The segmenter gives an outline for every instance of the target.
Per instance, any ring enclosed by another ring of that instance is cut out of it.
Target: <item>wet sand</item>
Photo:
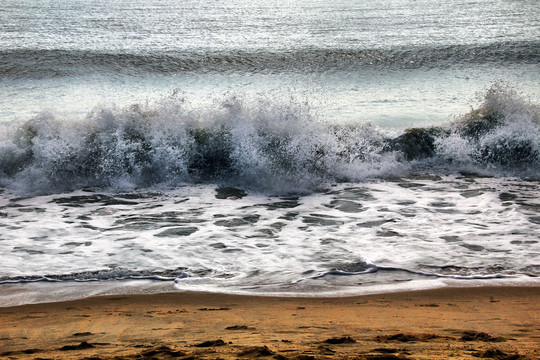
[[[238,296],[202,293],[176,293],[96,297],[73,301],[0,308],[0,359],[200,359],[360,359],[381,360],[404,359],[492,359],[519,360],[540,358],[540,287],[482,287],[432,290],[342,298],[290,298]]]

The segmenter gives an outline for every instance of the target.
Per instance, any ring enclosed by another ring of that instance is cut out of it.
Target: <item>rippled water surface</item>
[[[239,189],[200,185],[152,193],[105,194],[90,191],[24,198],[3,194],[0,215],[3,220],[0,250],[3,254],[3,283],[49,280],[80,281],[143,278],[174,281],[177,289],[275,294],[280,293],[299,294],[360,293],[391,285],[406,286],[410,282],[437,281],[509,278],[521,281],[538,277],[540,216],[539,182],[461,176],[419,176],[389,181],[339,185],[310,195],[281,197],[252,194]]]

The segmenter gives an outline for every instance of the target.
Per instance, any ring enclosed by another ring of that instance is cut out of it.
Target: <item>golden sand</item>
[[[292,298],[241,296],[201,293],[168,293],[162,294],[94,297],[81,300],[0,308],[0,358],[5,359],[290,359],[362,359],[381,360],[404,359],[494,359],[519,360],[540,358],[540,287],[482,287],[470,288],[444,289],[341,298]]]

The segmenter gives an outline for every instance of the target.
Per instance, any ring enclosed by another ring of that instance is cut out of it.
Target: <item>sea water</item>
[[[238,1],[4,1],[0,10],[0,305],[64,299],[113,292],[181,290],[292,296],[332,296],[451,286],[514,284],[538,285],[540,272],[540,10],[533,0],[387,1]]]

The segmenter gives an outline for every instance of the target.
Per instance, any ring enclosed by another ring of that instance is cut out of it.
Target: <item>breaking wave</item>
[[[479,107],[441,127],[417,128],[409,129],[396,136],[370,125],[326,123],[315,117],[308,104],[291,99],[286,101],[265,97],[252,101],[233,96],[217,99],[207,107],[196,106],[178,96],[172,96],[152,105],[134,105],[120,109],[112,107],[95,109],[80,121],[63,119],[48,113],[43,113],[21,124],[3,124],[0,146],[0,185],[16,191],[46,193],[90,187],[121,189],[159,185],[176,186],[188,183],[209,182],[233,184],[264,191],[291,192],[311,191],[335,182],[356,182],[373,178],[403,176],[412,171],[474,171],[496,175],[536,177],[540,176],[540,108],[523,99],[516,91],[501,83],[496,83],[484,94]]]

